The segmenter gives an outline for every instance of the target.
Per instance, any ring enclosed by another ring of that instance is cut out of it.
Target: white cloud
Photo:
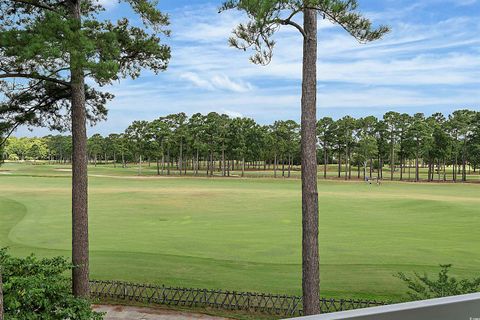
[[[187,72],[180,75],[180,79],[184,79],[189,81],[197,87],[202,89],[211,90],[209,91],[218,90],[223,90],[235,92],[247,92],[253,90],[253,87],[250,83],[242,81],[241,80],[236,82],[232,80],[227,76],[222,74],[217,74],[208,79],[200,77],[198,74],[191,72]]]
[[[105,8],[110,9],[114,7],[118,4],[119,0],[96,0],[99,4],[103,5]]]
[[[207,80],[201,78],[196,74],[192,72],[188,72],[181,75],[180,76],[181,78],[189,81],[199,88],[210,90],[214,90],[214,85],[213,87],[212,83]]]
[[[212,83],[216,88],[228,90],[236,92],[246,92],[250,91],[254,88],[253,87],[250,83],[241,81],[235,82],[231,80],[228,76],[224,75],[215,75],[211,80]]]
[[[221,109],[220,113],[225,114],[232,118],[241,118],[245,116],[241,113],[241,112],[224,109]]]

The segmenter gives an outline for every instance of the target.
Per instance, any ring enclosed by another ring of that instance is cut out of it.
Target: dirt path
[[[105,320],[194,320],[198,319],[207,320],[228,320],[227,318],[208,316],[209,315],[196,314],[184,312],[167,310],[156,309],[140,307],[114,305],[110,306],[104,305],[96,305],[93,309],[99,312],[106,312]]]

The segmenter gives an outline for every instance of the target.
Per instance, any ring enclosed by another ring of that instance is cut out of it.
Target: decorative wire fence
[[[91,281],[90,286],[91,296],[100,300],[105,299],[132,301],[148,304],[175,306],[194,308],[211,308],[232,311],[240,311],[252,313],[259,313],[282,316],[302,316],[302,298],[297,296],[282,295],[259,293],[203,289],[160,286],[113,281]],[[327,299],[321,298],[321,312],[325,313],[385,305],[385,302],[349,299]]]

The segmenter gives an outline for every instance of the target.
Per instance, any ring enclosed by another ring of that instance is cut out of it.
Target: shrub
[[[92,311],[90,307],[90,301],[76,298],[71,294],[70,283],[65,274],[72,266],[62,257],[47,259],[38,259],[33,255],[23,259],[10,256],[5,249],[0,249],[0,267],[2,265],[5,320],[62,320],[66,319],[77,320],[98,320],[103,319],[103,315]]]
[[[427,274],[421,275],[415,272],[413,277],[409,277],[402,273],[398,273],[396,276],[405,282],[410,290],[407,293],[410,299],[415,300],[422,300],[442,297],[473,293],[480,291],[480,278],[475,278],[471,280],[466,279],[458,280],[448,274],[452,266],[451,263],[447,265],[440,265],[441,270],[438,275],[438,279],[430,279]]]
[[[8,160],[13,161],[19,161],[20,159],[20,157],[16,154],[9,154],[8,159]]]

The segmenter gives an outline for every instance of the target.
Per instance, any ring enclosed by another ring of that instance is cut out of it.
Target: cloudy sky
[[[359,44],[340,28],[323,19],[319,24],[318,93],[318,116],[342,117],[347,114],[355,116],[374,115],[380,116],[389,109],[408,113],[423,112],[427,114],[439,111],[447,114],[456,109],[463,108],[480,109],[480,0],[360,0],[362,11],[377,24],[388,24],[393,31],[382,40],[366,45]],[[269,123],[279,119],[300,119],[301,67],[302,39],[296,30],[284,26],[276,36],[277,45],[272,63],[265,67],[249,64],[249,53],[228,47],[227,40],[234,26],[246,19],[241,13],[235,11],[218,14],[219,1],[185,0],[160,0],[159,8],[170,15],[172,36],[164,41],[172,46],[172,57],[168,71],[157,76],[146,71],[140,79],[122,81],[108,88],[116,97],[109,105],[109,119],[90,129],[90,134],[98,132],[103,134],[123,131],[132,120],[150,120],[164,115],[183,111],[189,114],[214,111],[231,115],[251,117],[262,123]],[[114,0],[101,0],[108,9],[106,16],[113,19],[124,16],[132,18],[125,6]],[[28,134],[44,134],[44,130],[36,129]],[[21,128],[17,135],[27,134],[26,128]]]

